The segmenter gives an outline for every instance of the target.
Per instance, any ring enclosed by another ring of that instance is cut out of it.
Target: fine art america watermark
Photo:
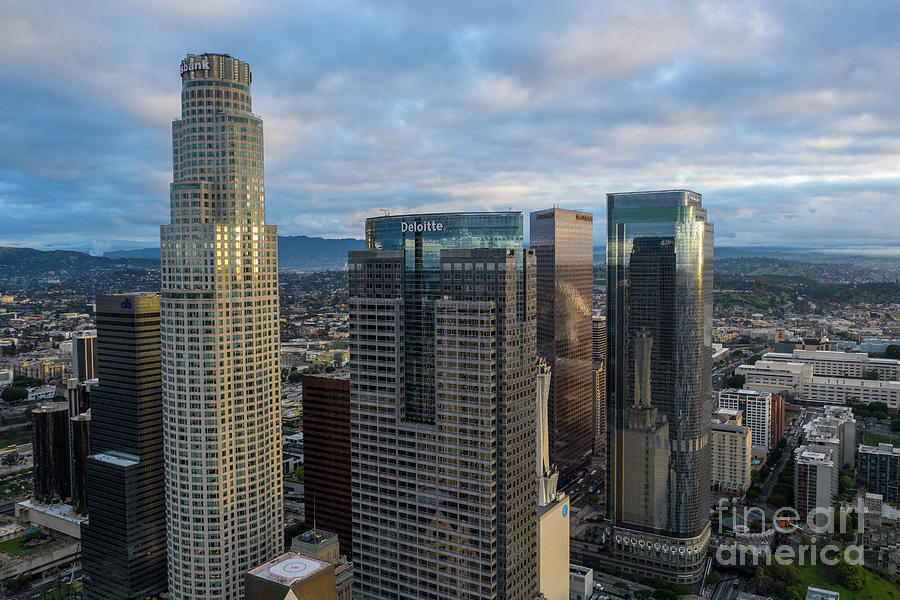
[[[808,513],[804,529],[812,534],[809,544],[782,544],[773,547],[774,533],[789,534],[803,532],[800,515],[793,507],[782,507],[774,512],[770,529],[767,525],[767,514],[759,507],[744,507],[742,517],[745,524],[752,517],[760,518],[763,533],[753,534],[746,531],[736,537],[746,540],[735,545],[721,545],[716,551],[716,559],[722,566],[739,566],[777,563],[781,565],[836,565],[842,560],[853,565],[863,565],[864,560],[863,545],[851,544],[842,547],[831,543],[820,546],[816,544],[818,536],[828,537],[837,534],[855,533],[854,539],[859,541],[863,532],[865,509],[863,499],[858,497],[857,506],[851,511],[842,506],[839,511],[829,507],[818,507]],[[719,518],[719,535],[723,534],[723,518],[728,508],[728,500],[721,498],[717,507]],[[738,514],[736,505],[731,506],[732,523],[738,524]],[[857,521],[856,528],[849,526],[852,513],[856,513]]]

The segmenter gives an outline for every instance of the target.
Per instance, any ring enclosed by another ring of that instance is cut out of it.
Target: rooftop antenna
[[[381,208],[380,211],[383,217],[384,216],[390,216],[390,210],[387,208]]]

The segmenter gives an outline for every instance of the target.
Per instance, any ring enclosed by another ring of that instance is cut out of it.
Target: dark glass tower
[[[160,348],[160,295],[155,292],[123,295],[102,295],[97,297],[98,372],[100,384],[91,391],[91,455],[87,462],[87,502],[91,518],[82,531],[82,562],[85,599],[137,600],[166,591],[166,537],[162,427]]]
[[[549,400],[549,438],[551,462],[559,468],[561,485],[565,485],[576,477],[577,471],[588,462],[593,451],[593,414],[592,365],[593,218],[591,213],[554,208],[531,213],[530,238],[537,262],[537,353],[545,359],[552,372]]]
[[[366,222],[367,251],[350,252],[351,439],[353,527],[354,597],[405,600],[532,600],[537,592],[535,461],[536,446],[535,401],[535,260],[532,251],[523,251],[521,213],[452,213],[372,218]]]
[[[306,517],[307,523],[315,519],[316,527],[337,534],[342,554],[352,557],[351,453],[350,448],[350,380],[332,377],[302,376],[303,406],[304,486]]]
[[[608,231],[607,250],[608,280],[608,330],[609,506],[614,528],[612,543],[623,568],[681,583],[693,583],[702,576],[709,538],[710,467],[711,353],[713,226],[707,220],[700,195],[686,190],[608,194]]]
[[[33,439],[34,488],[33,495],[37,502],[43,504],[55,504],[68,501],[71,495],[71,462],[70,457],[68,404],[64,402],[50,402],[32,410]]]

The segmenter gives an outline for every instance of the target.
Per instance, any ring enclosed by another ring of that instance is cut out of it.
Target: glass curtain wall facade
[[[549,430],[551,461],[560,469],[560,484],[564,486],[575,478],[578,470],[588,462],[593,452],[593,385],[592,370],[593,218],[591,213],[555,208],[530,213],[530,239],[537,261],[537,354],[545,359],[552,372],[549,401]]]
[[[139,600],[166,592],[166,550],[164,482],[162,424],[160,349],[160,295],[156,293],[97,295],[96,310],[99,385],[92,390],[91,427],[91,454],[87,460],[87,502],[91,518],[82,527],[82,566],[84,573],[84,597],[89,600]]]
[[[537,590],[535,499],[535,266],[533,253],[522,250],[522,215],[518,213],[466,213],[373,218],[366,222],[367,251],[350,252],[351,440],[353,523],[354,597],[365,599],[486,599],[533,600]]]
[[[608,273],[608,359],[607,380],[609,432],[609,479],[608,502],[614,527],[613,547],[624,568],[662,577],[672,582],[691,583],[701,578],[709,540],[711,385],[713,226],[709,222],[699,194],[684,190],[609,194],[607,255]]]
[[[279,555],[284,548],[280,390],[279,315],[276,227],[266,224],[262,119],[251,112],[251,66],[226,54],[191,54],[181,62],[181,118],[173,121],[173,182],[170,188],[171,224],[161,227],[161,349],[169,592],[172,600],[242,600],[245,572]]]

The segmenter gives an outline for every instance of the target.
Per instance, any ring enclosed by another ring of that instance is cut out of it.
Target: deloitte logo
[[[427,221],[425,222],[415,223],[401,222],[401,232],[423,232],[444,231],[444,223],[433,221]]]

